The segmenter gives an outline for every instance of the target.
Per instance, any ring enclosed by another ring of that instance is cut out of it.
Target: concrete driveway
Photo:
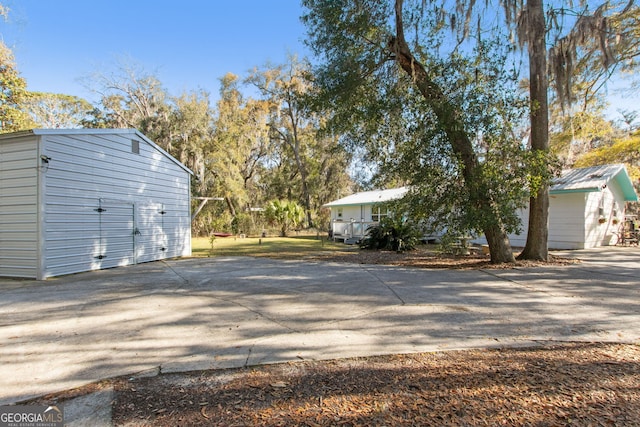
[[[584,260],[580,265],[547,268],[468,271],[416,269],[384,266],[245,258],[220,258],[173,260],[117,269],[73,275],[41,282],[0,279],[0,405],[74,387],[103,378],[149,370],[162,372],[231,367],[304,359],[324,359],[366,355],[528,344],[541,340],[571,340],[640,342],[640,250],[636,248],[610,248],[564,253]]]

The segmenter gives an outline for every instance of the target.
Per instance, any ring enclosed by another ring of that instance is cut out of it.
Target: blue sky
[[[177,96],[186,91],[202,89],[209,91],[214,101],[218,98],[219,78],[229,71],[244,77],[251,68],[268,63],[283,63],[288,54],[307,55],[303,42],[306,31],[299,18],[302,11],[299,0],[184,0],[180,2],[164,0],[0,0],[10,9],[8,22],[0,21],[0,36],[13,51],[16,58],[18,69],[26,80],[30,90],[75,95],[97,102],[96,96],[86,89],[80,79],[96,72],[110,73],[116,70],[118,59],[157,76],[171,95]],[[637,110],[637,97],[612,96],[619,85],[608,84],[611,101],[610,116],[620,118],[615,109],[621,108]]]
[[[79,79],[95,72],[114,72],[119,60],[135,64],[149,73],[154,73],[173,96],[186,91],[205,89],[216,99],[219,88],[218,79],[229,71],[244,77],[251,68],[264,65],[268,61],[282,64],[289,53],[304,56],[305,50],[303,42],[305,30],[299,18],[302,10],[298,0],[189,0],[177,1],[155,0],[0,0],[10,9],[8,22],[0,22],[0,35],[14,53],[18,69],[32,91],[52,92],[80,96],[94,101]]]

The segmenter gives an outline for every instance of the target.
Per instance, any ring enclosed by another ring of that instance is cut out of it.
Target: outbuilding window
[[[139,140],[133,140],[132,138],[131,143],[131,152],[135,154],[140,154]]]
[[[602,217],[604,216],[604,200],[603,196],[600,200],[599,204],[598,213],[599,216]]]

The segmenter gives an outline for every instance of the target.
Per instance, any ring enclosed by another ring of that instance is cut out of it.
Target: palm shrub
[[[359,244],[360,248],[364,249],[381,250],[379,249],[399,251],[413,250],[420,241],[421,234],[418,228],[415,224],[397,215],[383,218],[378,225],[369,228],[366,235]]]
[[[304,220],[304,210],[297,202],[286,200],[273,200],[267,204],[265,211],[265,215],[269,222],[279,227],[281,237],[286,237],[288,230],[300,226]]]

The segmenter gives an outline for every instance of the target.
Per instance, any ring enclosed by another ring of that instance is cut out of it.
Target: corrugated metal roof
[[[614,180],[618,183],[622,190],[626,201],[638,201],[638,197],[633,186],[633,184],[623,164],[609,164],[584,168],[572,169],[563,171],[561,176],[554,179],[550,188],[550,193],[554,194],[572,192],[585,192],[600,191],[607,186],[610,182]]]
[[[600,191],[613,180],[617,182],[623,193],[625,201],[639,201],[638,196],[634,188],[625,166],[621,164],[611,164],[585,168],[571,169],[563,171],[561,176],[553,180],[550,190],[551,194],[575,192],[583,192]],[[408,190],[407,186],[391,189],[367,191],[356,193],[323,205],[325,207],[330,207],[356,205],[379,203],[398,199],[404,196]]]
[[[404,196],[409,189],[406,187],[401,187],[392,189],[365,191],[356,193],[323,205],[325,207],[330,207],[369,204],[385,202],[398,199]]]

